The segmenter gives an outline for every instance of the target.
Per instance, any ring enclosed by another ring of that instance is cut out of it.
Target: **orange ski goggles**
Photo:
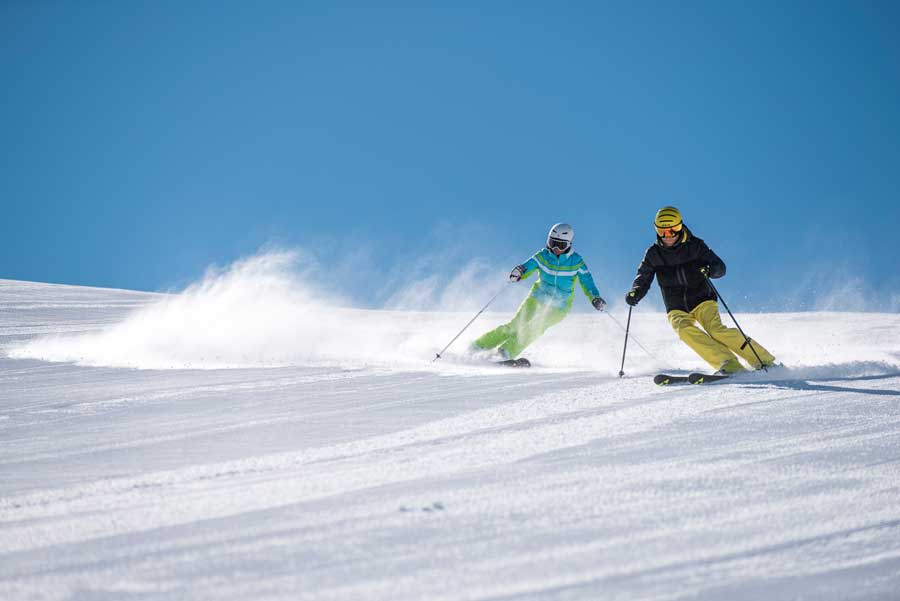
[[[679,224],[672,227],[663,228],[657,227],[655,228],[658,236],[665,238],[670,238],[679,236],[683,228],[683,224]]]

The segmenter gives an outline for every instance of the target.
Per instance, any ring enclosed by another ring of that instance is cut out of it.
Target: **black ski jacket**
[[[709,278],[719,278],[725,275],[726,267],[724,263],[706,244],[702,239],[694,237],[685,225],[681,240],[672,247],[665,247],[660,240],[648,248],[637,272],[632,287],[639,301],[646,295],[655,276],[661,289],[667,312],[674,310],[689,312],[704,301],[718,299],[700,271],[701,266],[709,265]]]

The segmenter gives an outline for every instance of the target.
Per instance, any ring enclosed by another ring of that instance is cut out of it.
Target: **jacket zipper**
[[[558,276],[560,264],[560,260],[559,256],[556,256],[557,264],[557,270],[555,270],[554,279],[554,288],[556,288],[558,292],[559,291],[558,280]]]

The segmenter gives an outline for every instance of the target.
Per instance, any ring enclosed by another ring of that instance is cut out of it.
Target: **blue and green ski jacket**
[[[523,264],[525,271],[522,280],[528,277],[535,271],[539,271],[539,277],[530,291],[530,295],[540,302],[564,309],[568,311],[571,307],[574,291],[576,277],[589,300],[600,295],[586,264],[580,255],[572,250],[557,257],[549,250],[545,248],[539,251]]]

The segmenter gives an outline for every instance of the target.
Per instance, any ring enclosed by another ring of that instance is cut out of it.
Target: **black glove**
[[[625,302],[630,306],[636,306],[639,301],[637,294],[635,290],[632,290],[625,294]]]
[[[591,303],[597,311],[602,311],[606,308],[606,304],[607,304],[603,298],[598,296],[591,299]]]
[[[510,282],[518,282],[522,277],[525,271],[524,265],[518,265],[510,272],[509,277]]]
[[[704,265],[700,267],[700,273],[705,277],[709,277],[710,267],[710,265]]]

